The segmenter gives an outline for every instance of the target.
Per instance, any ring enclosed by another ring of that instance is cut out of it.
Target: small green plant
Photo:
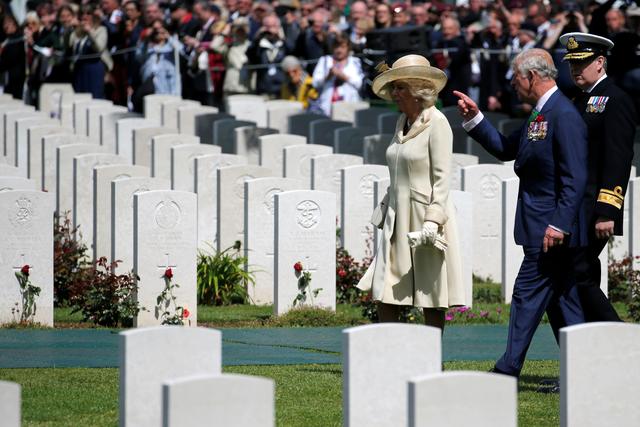
[[[71,303],[73,307],[72,313],[81,311],[84,321],[90,321],[97,325],[108,327],[115,327],[122,326],[127,327],[132,326],[134,317],[143,309],[135,299],[134,296],[137,291],[137,283],[138,277],[132,273],[117,275],[113,272],[118,262],[109,263],[105,257],[100,257],[90,271],[87,280],[76,282],[72,291]]]
[[[188,309],[182,306],[178,306],[173,291],[180,286],[172,282],[173,276],[172,268],[167,268],[163,275],[165,286],[162,292],[157,298],[155,312],[156,318],[160,319],[162,325],[184,325],[185,321],[190,323],[189,317],[190,313]]]
[[[12,312],[14,315],[20,314],[20,323],[26,323],[32,321],[36,314],[37,305],[35,299],[41,293],[41,288],[32,284],[30,280],[30,266],[25,264],[20,271],[16,272],[15,274],[19,284],[21,296],[21,303],[22,311],[18,307],[18,303],[16,303],[16,307],[12,308]]]
[[[359,262],[354,260],[346,249],[339,247],[336,250],[336,295],[337,303],[358,304],[360,301],[362,293],[356,286],[361,278],[365,273],[370,264],[372,259],[368,257]]]
[[[623,302],[627,305],[629,315],[633,321],[640,322],[640,270],[634,269],[634,258],[630,257],[626,257],[618,261],[610,260],[608,267],[608,294],[612,302]],[[635,262],[640,262],[640,256],[635,256]]]
[[[313,306],[313,299],[318,295],[322,288],[312,289],[310,288],[311,280],[312,280],[310,271],[304,269],[302,262],[296,262],[293,267],[296,277],[298,277],[298,294],[292,303],[295,308],[299,303],[301,306],[305,304],[308,297],[312,306]]]
[[[208,305],[220,305],[245,304],[249,301],[248,288],[256,283],[253,274],[245,269],[247,258],[240,255],[241,242],[237,241],[233,246],[212,255],[201,252],[198,254],[197,281],[198,303]]]
[[[485,303],[490,304],[501,303],[503,299],[502,294],[501,285],[493,282],[485,281],[480,280],[474,277],[473,290],[473,303]]]
[[[78,228],[72,228],[68,212],[66,212],[60,217],[56,217],[54,221],[54,302],[55,306],[67,306],[74,297],[73,290],[82,288],[81,284],[88,281],[92,270],[90,262],[88,260],[88,248],[77,238],[80,234]]]

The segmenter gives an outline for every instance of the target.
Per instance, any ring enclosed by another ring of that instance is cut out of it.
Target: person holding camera
[[[322,56],[314,70],[313,77],[313,86],[320,93],[316,107],[323,115],[331,116],[332,104],[339,101],[358,101],[361,99],[359,91],[362,87],[364,76],[360,59],[353,56],[350,51],[350,43],[348,35],[340,34],[336,36],[333,46],[333,54]]]
[[[247,50],[247,57],[250,64],[258,66],[256,73],[256,93],[267,95],[272,98],[278,98],[281,86],[285,79],[284,74],[279,65],[288,53],[284,39],[284,35],[279,18],[274,14],[269,14],[262,21],[262,25],[257,35],[250,46]]]

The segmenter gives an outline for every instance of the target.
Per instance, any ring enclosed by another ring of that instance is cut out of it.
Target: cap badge
[[[575,37],[570,37],[568,40],[567,45],[567,49],[572,50],[577,49],[579,46],[578,42],[576,41]]]

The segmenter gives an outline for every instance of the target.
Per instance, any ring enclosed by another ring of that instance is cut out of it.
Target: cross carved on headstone
[[[23,266],[28,264],[25,260],[25,256],[24,252],[19,254],[20,258],[20,263],[17,263],[20,265],[15,265],[12,267],[15,271],[16,273],[20,271],[23,267]],[[29,263],[30,274],[34,266],[30,264]]]
[[[173,270],[178,266],[170,263],[170,255],[169,253],[165,253],[166,258],[166,262],[163,263],[162,261],[158,264],[157,268],[160,269],[163,275],[166,270],[166,269],[170,268]]]

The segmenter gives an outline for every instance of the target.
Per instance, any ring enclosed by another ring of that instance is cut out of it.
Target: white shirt
[[[607,77],[607,75],[606,73],[598,79],[590,88],[584,91],[585,93],[589,93],[603,80]]]

